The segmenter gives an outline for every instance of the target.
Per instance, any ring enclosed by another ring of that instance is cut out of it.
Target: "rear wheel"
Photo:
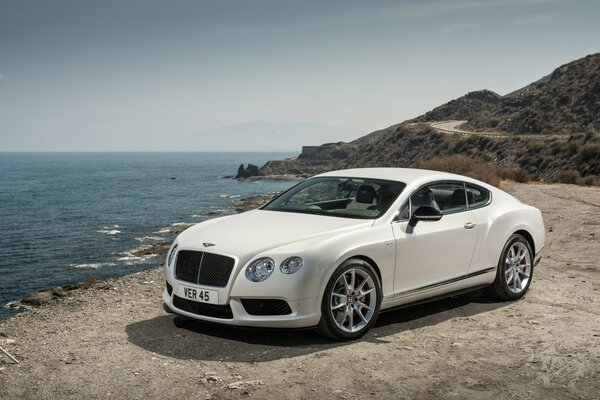
[[[382,297],[381,285],[374,269],[369,263],[361,259],[348,259],[333,274],[325,290],[321,309],[322,315],[319,325],[320,334],[339,340],[352,340],[361,337],[374,325],[378,316]]]
[[[498,265],[496,279],[490,287],[491,294],[498,299],[511,301],[520,299],[527,291],[531,283],[533,272],[533,254],[529,242],[522,236],[518,234],[513,234],[509,239],[503,249]]]

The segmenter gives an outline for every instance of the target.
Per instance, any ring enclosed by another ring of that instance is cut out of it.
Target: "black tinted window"
[[[461,182],[451,183],[439,183],[428,186],[432,194],[438,209],[443,213],[446,214],[463,211],[467,209],[466,197],[463,183]]]
[[[466,184],[466,191],[469,208],[475,208],[480,207],[486,205],[489,201],[491,195],[489,191],[481,187],[474,185],[470,184]]]

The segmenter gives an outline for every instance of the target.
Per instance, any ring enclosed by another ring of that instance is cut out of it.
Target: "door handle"
[[[470,222],[468,222],[464,224],[464,228],[467,229],[473,229],[476,225],[477,224]]]

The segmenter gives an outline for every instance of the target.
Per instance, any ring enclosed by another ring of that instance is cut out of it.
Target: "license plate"
[[[199,288],[195,288],[182,285],[178,285],[177,296],[193,301],[205,303],[218,304],[218,291]]]

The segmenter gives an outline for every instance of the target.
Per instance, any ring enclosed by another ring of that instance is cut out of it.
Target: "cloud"
[[[535,14],[523,16],[516,19],[512,22],[516,25],[531,25],[539,23],[545,21],[554,17],[556,15],[549,13],[545,13],[547,14]]]

